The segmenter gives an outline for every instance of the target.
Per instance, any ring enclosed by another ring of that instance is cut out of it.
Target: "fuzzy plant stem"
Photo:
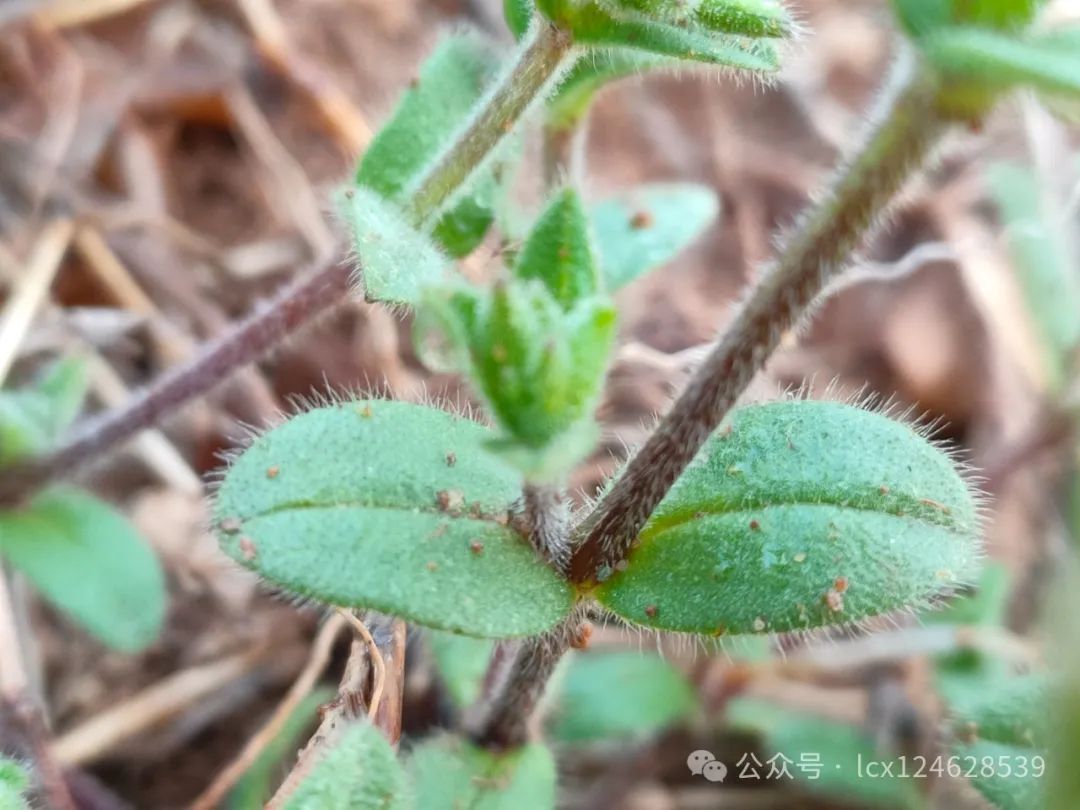
[[[346,262],[320,269],[292,284],[266,307],[208,346],[198,357],[166,374],[125,406],[89,421],[51,453],[0,471],[0,505],[15,504],[49,481],[67,475],[153,425],[185,403],[205,393],[239,369],[261,357],[320,314],[348,297],[353,272]],[[512,68],[498,82],[475,117],[420,182],[405,206],[418,226],[434,215],[472,174],[558,76],[562,67],[571,60],[569,35],[540,20]]]
[[[775,348],[784,332],[790,329],[872,229],[908,177],[922,163],[948,126],[938,111],[936,83],[907,57],[898,62],[866,139],[820,201],[806,215],[780,255],[748,295],[732,325],[639,453],[632,459],[610,492],[574,532],[578,543],[569,564],[569,576],[578,583],[596,582],[625,558],[646,520]],[[549,633],[522,641],[507,664],[497,688],[468,730],[475,743],[497,749],[519,745],[527,739],[529,723],[547,682],[561,658],[581,632],[583,618],[575,613]]]
[[[518,60],[493,88],[480,110],[416,186],[405,208],[410,218],[418,228],[437,215],[482,164],[525,113],[545,92],[569,62],[571,43],[569,34],[537,16]]]
[[[731,325],[640,451],[632,458],[610,491],[576,529],[569,576],[579,584],[600,581],[627,557],[645,522],[776,348],[783,334],[794,326],[826,285],[844,269],[844,262],[874,228],[911,173],[923,163],[948,126],[939,109],[937,81],[907,53],[897,63],[865,140],[790,235],[776,261],[764,272],[738,310]]]
[[[112,448],[143,430],[159,423],[162,418],[192,399],[208,392],[233,372],[256,360],[331,306],[342,301],[349,293],[352,269],[345,263],[338,263],[315,271],[292,284],[264,308],[255,312],[189,362],[168,372],[124,406],[89,420],[52,452],[0,471],[0,504],[10,504],[52,479],[69,474],[83,464],[100,458]]]

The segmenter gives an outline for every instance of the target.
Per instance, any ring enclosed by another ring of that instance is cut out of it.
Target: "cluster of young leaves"
[[[0,511],[0,556],[29,579],[50,602],[105,644],[120,650],[136,651],[151,643],[160,631],[166,607],[165,579],[155,556],[124,517],[109,505],[88,494],[69,487],[55,487],[38,494],[28,505]],[[0,467],[45,451],[78,415],[86,390],[86,366],[80,359],[58,361],[34,386],[0,392]]]

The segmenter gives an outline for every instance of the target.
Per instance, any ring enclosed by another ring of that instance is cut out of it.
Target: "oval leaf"
[[[41,494],[26,510],[0,513],[0,552],[38,588],[48,600],[108,646],[125,651],[137,651],[156,640],[163,622],[167,600],[163,575],[156,557],[124,518],[103,502],[76,490],[58,489]]]
[[[513,751],[496,754],[451,737],[444,737],[420,744],[414,751],[409,766],[413,781],[417,807],[426,810],[457,810],[464,807],[473,810],[550,810],[555,807],[556,772],[553,757],[547,748],[538,744],[530,744]]]
[[[284,806],[285,810],[404,810],[410,806],[405,776],[393,749],[380,731],[365,720],[350,727],[320,755],[311,771],[297,787]]]
[[[623,197],[602,202],[592,207],[591,218],[600,256],[601,268],[608,290],[613,291],[651,270],[668,262],[698,237],[718,216],[719,204],[715,193],[709,188],[693,184],[654,184],[638,187]]]
[[[692,715],[697,707],[696,695],[684,675],[658,655],[619,650],[590,652],[573,656],[559,687],[551,720],[554,735],[562,742],[580,743],[604,740],[616,740],[651,735]]]
[[[797,630],[850,621],[924,603],[934,595],[966,581],[974,572],[978,555],[978,519],[973,497],[949,458],[909,426],[852,406],[829,402],[787,401],[742,408],[712,437],[645,526],[625,572],[617,572],[597,589],[601,603],[627,620],[655,628],[714,635]]]
[[[509,509],[520,493],[520,476],[481,448],[489,431],[472,421],[430,408],[397,401],[349,401],[306,412],[258,438],[230,467],[218,495],[216,510],[221,545],[231,557],[289,591],[333,604],[376,609],[432,627],[484,637],[504,637],[539,633],[557,623],[570,610],[571,590],[507,524]]]

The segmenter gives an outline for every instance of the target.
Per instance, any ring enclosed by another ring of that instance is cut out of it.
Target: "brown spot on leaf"
[[[268,468],[266,472],[267,479],[275,479],[279,475],[280,471],[280,466],[275,465]]]
[[[464,506],[464,494],[458,490],[440,490],[436,495],[439,507],[442,511],[452,513],[460,513]]]
[[[457,461],[457,458],[455,453],[451,451],[446,453],[445,460],[448,467],[454,467]]]
[[[247,536],[242,536],[238,542],[238,547],[243,558],[246,562],[251,562],[256,558],[258,553],[257,548],[253,539]]]
[[[835,579],[833,587],[837,593],[844,593],[848,588],[849,584],[848,577],[840,576]]]
[[[640,209],[631,216],[630,223],[631,228],[635,230],[641,230],[649,228],[654,224],[654,218],[651,212],[645,209]]]
[[[951,510],[948,506],[934,500],[927,498],[920,498],[919,502],[930,507],[938,510],[946,514],[950,514]]]
[[[655,604],[646,606],[644,611],[646,616],[650,618],[655,618],[658,614],[658,608]]]
[[[237,517],[226,517],[220,522],[219,527],[222,532],[230,534],[234,534],[240,531],[243,525],[241,519]]]
[[[825,594],[823,598],[824,603],[833,613],[841,613],[844,609],[844,602],[842,594],[835,589],[829,589]]]
[[[434,561],[428,561],[425,566],[428,571],[434,572],[438,570],[438,564]]]
[[[479,555],[483,552],[484,548],[484,543],[477,539],[473,539],[470,543],[470,550],[474,555]]]
[[[760,523],[757,519],[752,519],[749,524],[749,528],[754,531],[760,530]]]

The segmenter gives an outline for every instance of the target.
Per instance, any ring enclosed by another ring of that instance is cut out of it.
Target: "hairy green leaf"
[[[518,257],[514,270],[516,277],[524,279],[536,279],[544,283],[553,297],[566,310],[572,309],[577,302],[600,292],[600,279],[591,239],[586,211],[578,193],[573,188],[565,188],[554,194],[532,229]]]
[[[545,565],[520,535],[506,526],[509,510],[520,493],[520,475],[482,449],[490,433],[472,421],[431,408],[400,402],[372,400],[344,402],[303,413],[258,438],[231,466],[219,491],[216,507],[219,537],[226,553],[274,583],[297,594],[338,605],[377,609],[435,628],[485,637],[515,636],[543,632],[564,617],[571,605],[570,587]]]
[[[649,184],[634,189],[622,197],[601,202],[592,208],[591,218],[601,260],[601,267],[608,291],[613,291],[651,270],[668,262],[698,237],[718,217],[719,203],[714,192],[707,187],[685,183],[681,184]]]
[[[698,707],[695,693],[683,674],[658,655],[631,651],[615,650],[589,652],[574,655],[554,699],[554,710],[550,719],[554,736],[563,743],[581,743],[648,736],[692,716]]]
[[[623,12],[641,15],[654,20],[683,27],[697,26],[716,32],[752,37],[782,38],[789,35],[792,30],[792,23],[783,6],[768,0],[662,0],[602,0],[601,5],[605,6],[616,16]]]
[[[367,721],[360,721],[348,728],[339,739],[327,745],[311,771],[301,782],[284,805],[285,810],[405,810],[411,806],[406,778],[392,748],[381,732]]]
[[[465,709],[478,699],[495,644],[489,639],[481,639],[437,631],[429,631],[427,636],[436,667],[453,702],[460,709]]]
[[[620,46],[676,58],[755,72],[775,72],[779,67],[776,51],[769,42],[713,33],[699,27],[685,27],[637,16],[617,17],[597,3],[589,2],[579,7],[558,9],[555,20],[571,31],[576,41],[583,44],[603,46]]]
[[[952,753],[960,773],[969,777],[972,784],[992,805],[1000,810],[1043,810],[1046,806],[1044,785],[1046,762],[1044,754],[1030,749],[991,741],[977,740],[969,744],[958,744],[953,747]]]
[[[448,262],[429,239],[410,225],[397,205],[384,199],[377,194],[361,187],[347,191],[340,198],[339,210],[350,227],[355,252],[359,260],[359,275],[366,300],[410,304],[415,304],[426,287],[442,280],[448,268]]]
[[[655,628],[714,635],[790,631],[852,621],[928,602],[933,596],[971,579],[978,559],[978,519],[972,495],[949,458],[910,427],[873,412],[834,402],[786,401],[738,409],[705,446],[647,523],[624,571],[612,572],[596,593],[603,605],[629,621]]]
[[[416,807],[426,810],[456,810],[463,807],[472,810],[552,810],[555,806],[555,790],[556,774],[554,761],[549,749],[539,744],[530,744],[512,751],[496,754],[450,737],[443,737],[422,743],[413,752],[408,766],[415,789]]]
[[[594,439],[591,415],[599,394],[615,334],[615,311],[609,299],[597,295],[580,300],[567,312],[541,281],[513,279],[486,291],[459,286],[429,294],[419,325],[443,332],[447,361],[465,366],[503,432],[491,445],[531,478],[546,478],[560,474],[590,451]]]
[[[1074,95],[1080,94],[1080,52],[1053,36],[1031,36],[1024,39],[977,28],[949,28],[923,40],[922,47],[929,61],[948,81],[977,90],[1000,92],[1021,84],[1044,92]]]
[[[455,35],[445,39],[423,65],[417,82],[407,90],[391,118],[381,129],[363,155],[355,180],[390,200],[400,201],[428,164],[437,158],[463,124],[497,70],[499,60],[490,45],[475,35]],[[492,171],[482,174],[436,225],[434,234],[443,249],[454,258],[466,255],[480,242],[493,220],[495,182]]]
[[[25,575],[57,607],[107,645],[123,651],[136,651],[153,642],[161,631],[166,605],[164,578],[156,557],[128,523],[107,504],[83,493],[67,489],[54,489],[39,495],[27,509],[0,513],[0,553]]]
[[[1051,701],[1050,682],[1045,674],[1035,673],[1002,680],[992,688],[959,696],[949,706],[953,733],[961,739],[977,739],[1010,745],[1029,747],[1041,747],[1046,745]]]

